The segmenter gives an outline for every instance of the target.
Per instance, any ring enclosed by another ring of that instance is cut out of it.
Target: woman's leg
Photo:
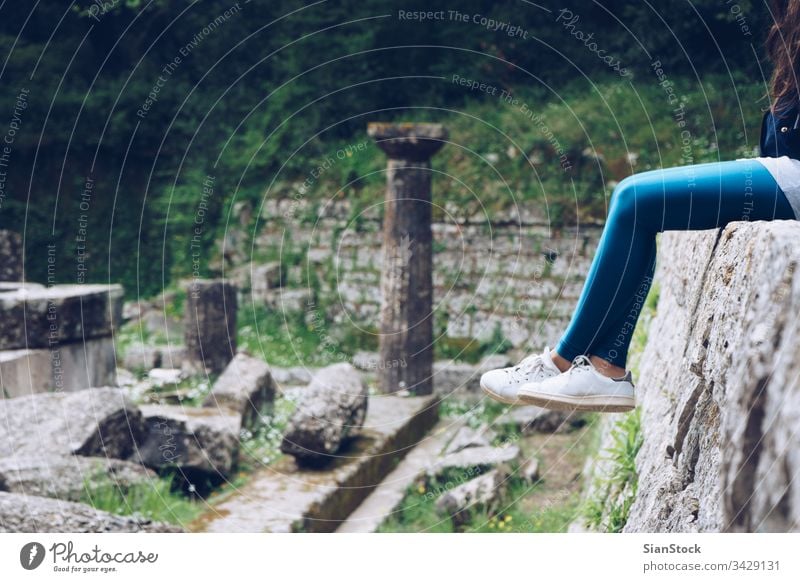
[[[573,317],[556,350],[557,354],[568,361],[581,354],[592,354],[624,369],[632,332],[651,282],[655,261],[655,238],[657,233],[666,230],[701,230],[721,227],[731,221],[752,220],[795,219],[792,208],[768,171],[756,160],[739,160],[650,171],[628,177],[617,186],[612,196],[607,222]]]

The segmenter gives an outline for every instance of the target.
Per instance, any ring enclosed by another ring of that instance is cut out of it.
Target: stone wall
[[[641,416],[643,444],[636,458],[638,489],[624,531],[634,532],[755,531],[800,531],[800,317],[800,222],[784,221],[768,223],[733,223],[722,231],[664,234],[659,251],[660,299],[650,330],[636,387]],[[608,431],[604,431],[603,448],[609,444]]]
[[[553,345],[560,336],[574,308],[601,232],[599,224],[554,230],[535,217],[512,212],[492,215],[490,221],[476,217],[470,221],[437,219],[433,224],[434,244],[434,310],[438,324],[435,331],[445,328],[447,337],[487,339],[500,326],[505,337],[515,346],[523,346],[530,338],[532,346]],[[322,293],[333,298],[330,308],[337,323],[374,328],[377,324],[380,300],[381,236],[377,205],[362,213],[352,212],[345,200],[321,209],[311,208],[304,202],[285,200],[268,203],[262,213],[266,219],[252,248],[254,268],[249,261],[250,246],[243,250],[239,260],[245,264],[236,274],[237,282],[246,290],[253,274],[252,294],[245,292],[241,304],[266,302],[276,308],[286,310],[307,309],[309,292],[300,282],[309,269],[317,273]],[[257,259],[261,249],[283,249],[284,256],[301,253],[302,262],[281,275],[264,263],[278,258]],[[228,244],[244,237],[233,235],[228,238]]]

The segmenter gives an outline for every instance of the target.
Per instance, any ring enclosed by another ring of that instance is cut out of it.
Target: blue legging
[[[557,353],[570,361],[580,354],[596,355],[620,367],[625,367],[628,349],[635,325],[652,282],[656,257],[656,233],[667,230],[698,230],[718,228],[732,221],[752,220],[796,219],[791,206],[773,178],[763,165],[754,160],[737,160],[650,171],[630,176],[619,183],[612,194],[607,222],[571,322],[556,348]]]

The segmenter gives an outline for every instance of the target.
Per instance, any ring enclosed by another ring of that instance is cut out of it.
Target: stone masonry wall
[[[661,291],[657,311],[650,328],[637,385],[637,399],[640,406],[643,444],[636,458],[638,489],[624,532],[800,531],[800,322],[800,222],[782,221],[769,223],[733,223],[722,231],[665,234],[660,246],[658,279]],[[605,430],[604,447],[610,444]]]
[[[578,297],[601,232],[601,226],[590,225],[553,231],[538,218],[518,214],[493,215],[491,221],[434,221],[434,310],[438,324],[435,330],[445,326],[447,337],[484,339],[492,335],[498,323],[505,337],[515,346],[523,346],[529,339],[531,347],[539,348],[556,342],[568,321]],[[283,249],[284,255],[301,252],[305,259],[279,278],[267,268],[268,291],[243,297],[243,305],[255,299],[285,310],[305,308],[309,293],[299,285],[303,272],[310,269],[318,273],[322,293],[335,298],[331,306],[336,323],[374,327],[377,323],[380,299],[379,277],[382,258],[380,224],[375,208],[354,217],[345,201],[329,206],[321,211],[308,209],[307,204],[285,200],[268,204],[261,215],[267,216],[253,249]],[[246,290],[251,266],[247,265],[239,277]]]

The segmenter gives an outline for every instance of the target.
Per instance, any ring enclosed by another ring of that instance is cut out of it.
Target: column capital
[[[419,161],[426,161],[438,151],[444,144],[448,137],[448,133],[442,124],[426,123],[391,123],[373,122],[368,124],[368,134],[387,155],[391,159],[407,159]]]

